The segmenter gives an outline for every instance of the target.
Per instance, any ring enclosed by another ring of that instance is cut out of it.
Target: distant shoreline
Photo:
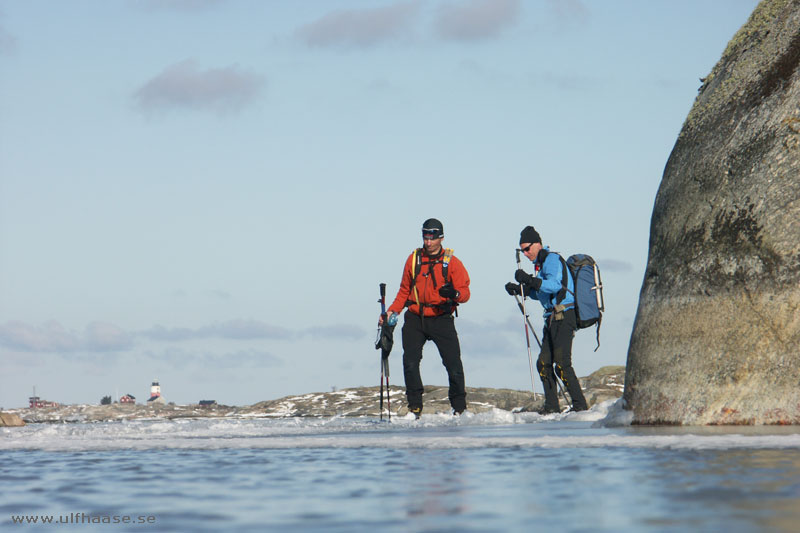
[[[356,387],[329,392],[298,395],[260,402],[247,406],[207,405],[145,404],[116,403],[108,405],[65,405],[54,407],[9,409],[4,412],[19,416],[25,423],[87,423],[155,419],[228,418],[273,418],[342,416],[347,417],[380,416],[380,387]],[[540,393],[508,389],[467,387],[468,410],[476,413],[499,409],[510,411],[533,411],[541,407],[543,401]],[[607,366],[580,380],[587,402],[591,405],[622,396],[625,366]],[[446,386],[425,386],[424,413],[450,412]],[[392,386],[390,400],[393,417],[405,407],[405,389],[401,386]]]

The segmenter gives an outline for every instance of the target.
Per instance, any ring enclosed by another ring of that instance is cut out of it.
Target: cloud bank
[[[59,323],[55,321],[49,321],[39,326],[27,324],[19,321],[12,321],[0,326],[0,344],[13,349],[26,352],[64,352],[69,353],[81,351],[88,352],[113,352],[127,350],[133,346],[133,337],[115,325],[103,322],[93,322],[87,325],[83,335],[68,331]]]
[[[235,341],[294,341],[310,338],[314,340],[334,340],[355,341],[363,339],[368,333],[362,328],[345,324],[312,327],[300,330],[292,330],[256,320],[236,319],[195,328],[168,328],[159,324],[145,331],[129,332],[111,323],[97,321],[89,323],[81,334],[69,331],[56,321],[50,321],[40,325],[32,325],[16,320],[0,325],[0,345],[20,352],[67,353],[85,352],[106,353],[126,351],[135,347],[139,338],[156,342],[177,343],[209,339],[217,339]]]

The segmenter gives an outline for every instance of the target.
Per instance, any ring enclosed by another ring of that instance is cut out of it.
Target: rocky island
[[[249,406],[149,404],[143,405],[118,403],[109,405],[70,405],[54,407],[15,409],[3,414],[2,421],[9,415],[27,423],[76,423],[101,422],[151,418],[166,419],[191,418],[272,418],[295,417],[379,417],[380,387],[357,387],[330,392],[312,393],[260,402]],[[489,411],[495,408],[510,411],[534,411],[542,406],[543,400],[541,393],[508,389],[484,388],[467,388],[468,409],[475,413]],[[606,366],[579,380],[590,406],[607,400],[619,398],[623,391],[625,368],[621,366]],[[450,412],[446,386],[425,386],[424,413]],[[390,399],[393,416],[403,415],[405,407],[405,389],[399,386],[392,386]]]

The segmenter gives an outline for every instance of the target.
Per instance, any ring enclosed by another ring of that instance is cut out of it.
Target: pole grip
[[[385,303],[386,283],[380,283],[379,287],[380,289],[380,297],[379,301],[381,305],[381,315],[386,316]]]

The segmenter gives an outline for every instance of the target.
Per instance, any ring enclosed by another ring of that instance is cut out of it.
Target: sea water
[[[382,532],[471,531],[796,531],[800,529],[800,429],[792,427],[649,428],[630,426],[618,402],[606,402],[588,412],[559,415],[515,414],[500,410],[458,417],[434,414],[380,421],[374,418],[337,418],[147,420],[85,424],[32,424],[25,427],[0,429],[0,530],[5,531],[378,531]]]

